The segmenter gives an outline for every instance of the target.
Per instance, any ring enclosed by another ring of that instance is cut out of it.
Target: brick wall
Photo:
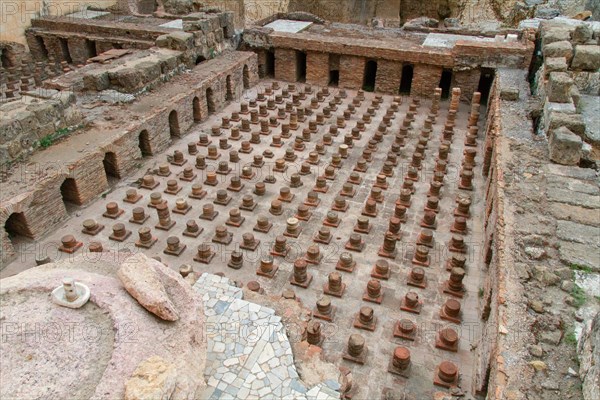
[[[381,59],[412,63],[430,64],[453,67],[455,57],[450,49],[438,48],[424,48],[411,44],[405,44],[399,40],[386,40],[367,38],[354,38],[350,41],[346,38],[335,36],[328,36],[315,34],[300,36],[288,33],[276,32],[269,35],[273,48],[295,49],[306,51],[326,52],[343,55],[362,57],[372,59]]]
[[[275,79],[291,82],[295,82],[297,77],[296,52],[294,49],[278,48],[275,51]]]
[[[461,101],[466,102],[470,102],[473,92],[477,91],[478,86],[480,77],[480,72],[479,68],[456,70],[452,72],[453,76],[452,87],[459,87],[461,90]]]
[[[152,153],[157,154],[165,150],[171,142],[169,127],[169,115],[172,110],[177,110],[181,136],[185,135],[193,123],[193,99],[197,96],[200,100],[201,114],[205,120],[209,116],[206,95],[206,90],[211,87],[216,110],[222,109],[226,102],[227,76],[230,76],[232,94],[234,99],[242,95],[244,89],[243,76],[244,65],[248,67],[248,83],[254,86],[258,81],[257,57],[254,53],[240,52],[232,52],[197,66],[191,75],[196,77],[196,82],[186,82],[189,86],[187,91],[183,91],[162,99],[162,106],[156,107],[156,98],[164,95],[159,89],[131,104],[124,112],[137,114],[140,110],[144,110],[144,115],[137,119],[131,119],[132,125],[116,136],[107,135],[107,141],[99,146],[97,150],[82,156],[67,168],[60,162],[61,168],[54,170],[53,174],[42,180],[35,180],[30,183],[28,191],[3,200],[0,205],[0,224],[4,225],[12,212],[23,212],[28,227],[34,239],[38,239],[68,217],[59,188],[67,177],[74,178],[80,203],[86,204],[98,197],[108,186],[102,161],[106,152],[114,152],[116,156],[117,172],[122,178],[136,171],[141,155],[139,145],[139,135],[142,130],[148,130]],[[2,250],[0,266],[15,257],[16,252],[5,230],[1,230],[0,237]]]
[[[307,52],[307,72],[306,79],[307,83],[313,84],[321,86],[327,86],[329,82],[329,53],[311,52]]]
[[[263,78],[267,76],[267,72],[268,66],[267,67],[268,59],[268,51],[264,49],[261,49],[256,52],[257,56],[258,69],[258,73],[261,78]]]
[[[485,136],[486,152],[491,159],[490,165],[487,170],[483,168],[482,173],[488,177],[486,183],[486,215],[484,229],[484,260],[486,260],[486,277],[483,285],[482,308],[482,337],[488,340],[481,340],[477,350],[477,358],[473,382],[474,390],[489,390],[488,394],[494,398],[497,394],[495,388],[504,384],[495,379],[502,375],[503,359],[497,355],[499,351],[498,339],[500,341],[499,326],[502,317],[499,313],[499,306],[503,301],[502,286],[502,265],[505,261],[501,259],[503,241],[502,237],[503,225],[502,216],[504,212],[504,197],[501,182],[503,173],[497,164],[497,152],[501,150],[496,147],[496,140],[499,133],[498,117],[499,103],[498,93],[493,89],[490,99],[487,116]],[[486,372],[490,372],[488,377]]]
[[[69,37],[68,40],[68,46],[69,52],[74,64],[85,64],[88,58],[94,57],[91,53],[88,48],[86,39],[81,37]]]
[[[390,94],[397,94],[399,90],[402,72],[402,63],[385,60],[378,60],[378,64],[375,91]]]
[[[365,59],[361,57],[349,56],[344,55],[340,57],[340,73],[339,86],[343,88],[354,89],[359,89],[362,87],[365,64]]]
[[[428,98],[432,97],[435,89],[439,84],[443,68],[441,66],[421,64],[415,64],[413,71],[413,79],[411,89],[411,96],[418,96]]]

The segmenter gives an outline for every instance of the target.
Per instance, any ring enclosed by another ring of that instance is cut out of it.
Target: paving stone
[[[590,268],[596,272],[600,272],[600,251],[591,251],[589,244],[582,244],[578,243],[561,241],[559,244],[559,259],[567,265],[578,265]]]
[[[574,192],[568,190],[560,189],[553,189],[548,191],[547,196],[549,201],[552,201],[575,205],[590,209],[596,209],[600,208],[600,198],[597,196]]]
[[[207,361],[211,362],[210,367],[207,362],[208,385],[216,388],[209,398],[218,398],[232,396],[239,398],[281,398],[284,394],[292,391],[301,396],[307,389],[297,380],[298,376],[294,366],[291,348],[279,316],[276,316],[274,310],[241,299],[242,292],[236,288],[232,288],[232,284],[229,280],[204,273],[196,283],[193,288],[204,296],[208,296],[210,300],[205,302],[206,312],[211,310],[216,314],[210,322],[217,324],[220,328],[215,335],[209,335]],[[237,334],[241,328],[251,324],[260,327],[269,327],[258,331],[257,339],[251,342],[247,336]],[[249,355],[241,366],[239,356],[243,354]],[[327,395],[326,399],[339,398],[339,394],[336,396]],[[291,382],[288,387],[283,387],[285,382]],[[317,387],[315,393],[322,393]],[[228,337],[231,332],[236,337]]]
[[[552,216],[558,219],[576,222],[577,223],[585,224],[597,227],[600,227],[600,209],[592,210],[587,209],[577,206],[570,205],[562,203],[550,203],[548,206],[548,210]]]
[[[557,223],[557,236],[562,240],[592,245],[597,248],[600,247],[600,228],[587,225],[579,224],[575,222],[558,220]]]
[[[567,128],[563,126],[550,132],[549,145],[549,155],[551,160],[556,163],[563,165],[578,165],[583,153],[582,151],[583,143],[582,139]]]

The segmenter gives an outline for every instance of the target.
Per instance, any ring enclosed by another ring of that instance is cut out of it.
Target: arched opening
[[[19,212],[16,212],[11,214],[5,223],[4,228],[14,248],[19,243],[20,239],[26,238],[33,239],[33,235],[23,213]]]
[[[85,40],[85,44],[87,52],[87,58],[97,57],[95,56],[97,56],[96,43],[97,42],[87,39]]]
[[[197,66],[199,64],[206,61],[206,58],[201,54],[196,57],[196,61],[195,62]]]
[[[112,46],[115,49],[122,49],[122,47],[123,49],[122,44],[118,43],[113,43]]]
[[[413,75],[413,66],[409,64],[403,65],[402,72],[401,81],[399,91],[400,94],[410,95],[412,83]]]
[[[198,122],[202,120],[202,118],[201,107],[199,98],[197,96],[193,98],[193,118],[195,122]]]
[[[143,157],[152,155],[152,153],[149,136],[149,132],[145,129],[140,132],[139,137],[139,146],[141,153]]]
[[[299,82],[305,82],[306,80],[306,57],[307,59],[306,53],[300,51],[296,51],[296,81]]]
[[[243,70],[243,85],[244,89],[249,89],[250,87],[250,80],[249,69],[247,65],[244,65]]]
[[[488,68],[482,68],[479,82],[477,91],[481,93],[481,104],[487,104],[488,99],[495,75],[495,70]]]
[[[212,88],[207,88],[206,91],[206,97],[208,112],[210,113],[214,113],[216,109],[216,107],[214,101],[214,97]]]
[[[59,38],[59,42],[63,58],[67,63],[72,64],[73,61],[70,52],[68,45],[68,42],[66,38]]]
[[[170,136],[172,137],[176,137],[180,136],[180,130],[177,111],[173,110],[170,113],[168,118],[169,122],[169,126]]]
[[[118,169],[116,154],[113,152],[106,152],[103,161],[104,169],[107,177],[110,181],[110,178],[120,178],[120,175]]]
[[[12,67],[12,64],[7,54],[6,48],[5,50],[4,48],[0,54],[0,63],[3,68],[8,68]]]
[[[275,73],[275,56],[273,51],[267,51],[266,54],[265,67],[264,72],[264,76],[262,77],[274,77]]]
[[[232,84],[231,75],[227,75],[226,80],[226,101],[233,101],[234,98]]]
[[[442,72],[440,80],[438,87],[442,89],[441,99],[448,99],[450,95],[451,90],[452,72],[451,70],[445,69]]]
[[[377,62],[374,60],[370,60],[365,63],[363,82],[363,90],[371,92],[375,91],[375,86],[377,70]]]
[[[34,36],[38,48],[39,48],[41,56],[46,60],[48,59],[48,51],[44,41],[42,37],[38,36]]]
[[[62,199],[64,203],[69,211],[69,205],[81,205],[82,203],[78,188],[76,183],[73,178],[66,178],[63,182],[60,188]]]
[[[329,85],[337,87],[339,84],[339,70],[340,56],[335,54],[330,54],[329,57]]]

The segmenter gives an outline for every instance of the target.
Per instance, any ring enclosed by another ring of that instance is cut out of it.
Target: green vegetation
[[[52,135],[48,135],[39,140],[39,146],[43,148],[47,148],[51,146],[53,142],[53,138]]]
[[[479,298],[483,298],[484,294],[484,292],[483,288],[479,288],[478,294],[479,296]]]
[[[587,273],[592,273],[593,271],[591,267],[583,265],[575,264],[570,264],[569,267],[571,270],[576,271],[581,271]]]
[[[566,333],[565,332],[564,339],[565,343],[570,344],[568,345],[576,346],[577,344],[577,338],[575,332],[574,327],[570,327]]]
[[[582,288],[575,284],[571,292],[571,296],[572,296],[574,300],[574,304],[573,305],[577,308],[579,308],[584,305],[587,299],[587,297],[585,293]]]
[[[38,146],[44,148],[44,149],[50,147],[54,142],[56,140],[64,136],[70,132],[69,128],[61,128],[56,131],[52,134],[47,135],[42,138],[37,142]]]

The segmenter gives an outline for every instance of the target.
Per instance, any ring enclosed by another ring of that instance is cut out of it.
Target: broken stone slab
[[[600,246],[599,240],[600,236],[600,228],[577,223],[576,222],[559,220],[557,223],[557,237],[566,241],[590,245],[590,251],[592,251],[594,247]]]
[[[161,281],[159,275],[155,269],[158,265],[140,252],[130,257],[123,262],[117,273],[118,276],[128,293],[137,300],[140,305],[163,320],[172,321],[178,320],[178,314]]]
[[[583,118],[580,114],[573,114],[558,112],[551,112],[549,118],[547,131],[551,132],[562,127],[566,127],[567,129],[581,137],[585,136],[585,124]]]
[[[561,127],[550,132],[549,147],[550,159],[556,163],[564,165],[578,165],[582,155],[582,148],[583,142],[581,138],[565,127]]]
[[[144,400],[148,399],[157,400],[170,400],[176,387],[177,379],[177,371],[175,365],[158,356],[153,356],[139,364],[133,374],[125,384],[125,400]]]
[[[559,344],[561,340],[563,335],[561,331],[557,329],[558,330],[552,331],[545,331],[541,332],[538,338],[539,341],[550,345],[557,345]]]
[[[552,102],[563,103],[568,103],[572,101],[571,94],[571,88],[573,85],[573,80],[568,73],[564,72],[552,72],[549,74],[549,78],[546,90],[548,101]]]
[[[575,168],[563,166],[552,164],[547,164],[545,167],[545,173],[559,176],[569,178],[574,178],[580,180],[585,180],[596,181],[598,174],[592,169],[585,169]]]
[[[600,102],[597,96],[582,95],[580,99],[580,108],[582,117],[586,128],[584,140],[589,143],[596,145],[600,144]]]
[[[131,94],[125,93],[120,92],[115,90],[110,89],[108,90],[104,90],[99,93],[98,99],[103,102],[111,104],[127,103],[131,103],[135,100],[135,96]]]
[[[509,101],[518,101],[519,99],[520,92],[518,88],[514,87],[503,87],[501,90],[500,97],[502,100]]]
[[[572,85],[570,89],[570,91],[569,95],[573,102],[577,110],[578,108],[579,110],[580,98],[581,100],[581,95],[577,86],[573,85]]]
[[[560,15],[560,11],[559,10],[555,8],[545,7],[536,7],[535,13],[534,14],[534,18],[543,19],[551,19],[556,17]]]
[[[572,44],[568,41],[560,41],[552,43],[543,46],[543,51],[544,57],[562,57],[566,58],[567,62],[570,63],[573,56],[573,48]]]
[[[593,35],[593,31],[591,27],[587,24],[581,24],[576,26],[572,34],[572,42],[575,44],[585,44],[592,39]]]
[[[600,198],[596,195],[592,195],[581,193],[574,192],[570,190],[564,189],[555,189],[548,192],[547,195],[548,200],[556,202],[579,206],[590,209],[600,209]]]
[[[576,45],[573,59],[571,64],[571,68],[579,70],[592,71],[597,71],[600,67],[600,46],[594,45]]]
[[[600,252],[596,249],[595,251],[591,251],[589,244],[584,244],[572,242],[560,242],[559,246],[559,257],[561,261],[567,265],[578,265],[587,267],[598,273],[600,272]]]
[[[600,95],[600,72],[580,71],[572,71],[571,75],[574,80],[575,85],[577,86],[581,94],[586,95],[593,95],[596,100],[599,93]]]
[[[157,37],[155,41],[155,45],[160,48],[169,48],[170,46],[170,38],[168,34],[164,34]]]
[[[110,87],[110,81],[108,73],[106,70],[92,70],[82,76],[85,90],[101,91]]]
[[[416,28],[416,27],[431,28],[437,28],[439,25],[439,21],[435,19],[427,17],[417,17],[419,18],[412,19],[406,22],[405,27]]]
[[[542,38],[542,48],[549,44],[564,41],[570,41],[571,37],[571,31],[565,27],[561,26],[554,26],[547,28],[543,29]]]
[[[544,59],[544,68],[545,76],[548,77],[551,72],[566,72],[568,69],[568,65],[566,59],[563,57],[548,57]]]

